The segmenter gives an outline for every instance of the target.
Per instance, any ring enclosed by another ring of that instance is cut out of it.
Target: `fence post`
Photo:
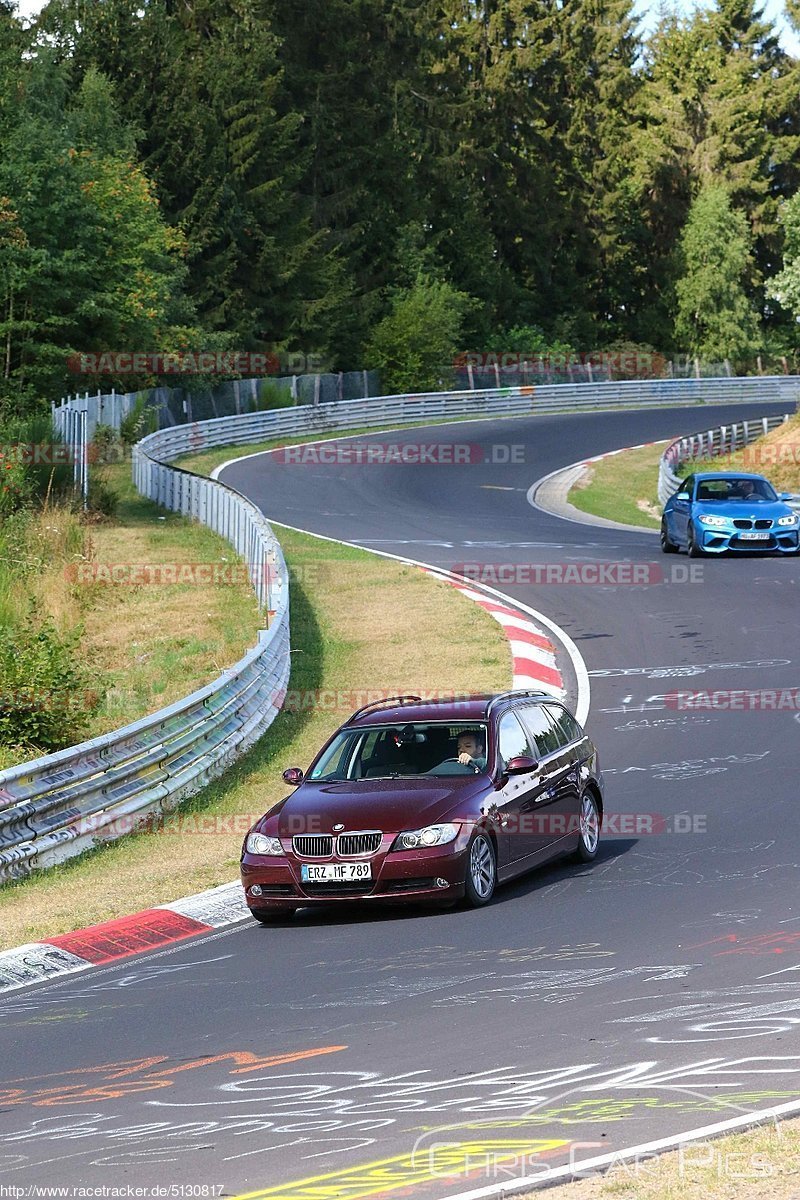
[[[369,385],[368,372],[365,368],[363,371],[363,376],[364,398],[369,398]]]
[[[84,510],[88,510],[89,478],[88,435],[88,412],[83,414],[81,445],[82,473],[82,484],[83,506]]]

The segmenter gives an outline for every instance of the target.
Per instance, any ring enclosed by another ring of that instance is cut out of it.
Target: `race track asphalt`
[[[800,913],[796,913],[800,834],[796,811],[796,711],[684,710],[673,697],[677,691],[798,689],[797,608],[800,558],[688,559],[661,556],[655,536],[574,524],[536,510],[526,496],[534,480],[581,457],[773,411],[738,406],[549,417],[450,425],[360,438],[361,442],[479,446],[462,465],[293,464],[267,454],[226,467],[220,478],[252,498],[271,520],[444,567],[472,564],[504,569],[501,589],[560,623],[582,651],[591,679],[590,731],[601,750],[610,827],[593,866],[558,863],[500,890],[488,909],[434,913],[301,910],[285,927],[246,924],[0,999],[0,1182],[9,1185],[167,1188],[164,1197],[220,1196],[263,1189],[274,1200],[376,1196],[443,1197],[709,1124],[800,1096]],[[530,582],[533,567],[651,563],[646,585]]]

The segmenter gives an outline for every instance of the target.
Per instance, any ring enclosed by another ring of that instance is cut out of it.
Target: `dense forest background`
[[[77,389],[66,364],[74,351],[293,350],[322,356],[335,370],[379,366],[397,374],[401,346],[425,376],[425,355],[440,364],[455,350],[547,352],[630,345],[733,361],[739,370],[796,350],[800,305],[800,63],[782,51],[775,29],[751,0],[721,0],[685,19],[666,14],[643,42],[627,0],[75,0],[51,0],[30,29],[0,0],[0,405],[17,409]],[[800,2],[792,0],[788,18],[800,21]]]

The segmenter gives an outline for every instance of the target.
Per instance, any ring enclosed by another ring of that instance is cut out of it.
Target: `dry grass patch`
[[[682,1150],[634,1162],[617,1164],[606,1175],[524,1194],[519,1200],[531,1200],[544,1194],[554,1200],[796,1200],[800,1193],[800,1119],[764,1125],[746,1132],[686,1145]]]
[[[800,414],[796,414],[790,420],[736,453],[693,462],[684,468],[684,475],[699,469],[718,470],[738,470],[765,475],[778,491],[800,492]]]
[[[207,683],[240,658],[256,640],[256,632],[263,624],[253,591],[244,576],[229,584],[156,582],[139,585],[99,583],[76,585],[76,590],[84,593],[86,609],[84,647],[105,699],[94,723],[93,734],[108,731],[175,701]],[[163,510],[135,494],[126,464],[113,469],[112,483],[121,498],[117,519],[92,527],[89,557],[95,564],[163,565],[213,563],[232,565],[239,561],[232,547],[218,535],[199,524]]]
[[[306,767],[322,743],[363,699],[364,692],[425,690],[457,693],[500,690],[511,685],[511,651],[500,626],[483,610],[451,587],[413,568],[363,552],[278,528],[292,577],[292,705],[281,713],[263,739],[222,777],[192,800],[158,832],[133,836],[0,891],[0,947],[7,947],[111,918],[235,879],[244,827],[287,793],[280,773],[288,764]],[[217,832],[197,834],[192,818],[201,812]]]

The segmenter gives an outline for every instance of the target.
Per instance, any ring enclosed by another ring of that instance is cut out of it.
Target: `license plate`
[[[339,864],[301,864],[301,878],[303,882],[319,883],[350,882],[355,881],[372,880],[371,865],[367,863],[343,863]]]
[[[769,532],[757,532],[753,531],[751,532],[741,532],[739,536],[741,540],[760,541],[769,540],[770,536]]]

